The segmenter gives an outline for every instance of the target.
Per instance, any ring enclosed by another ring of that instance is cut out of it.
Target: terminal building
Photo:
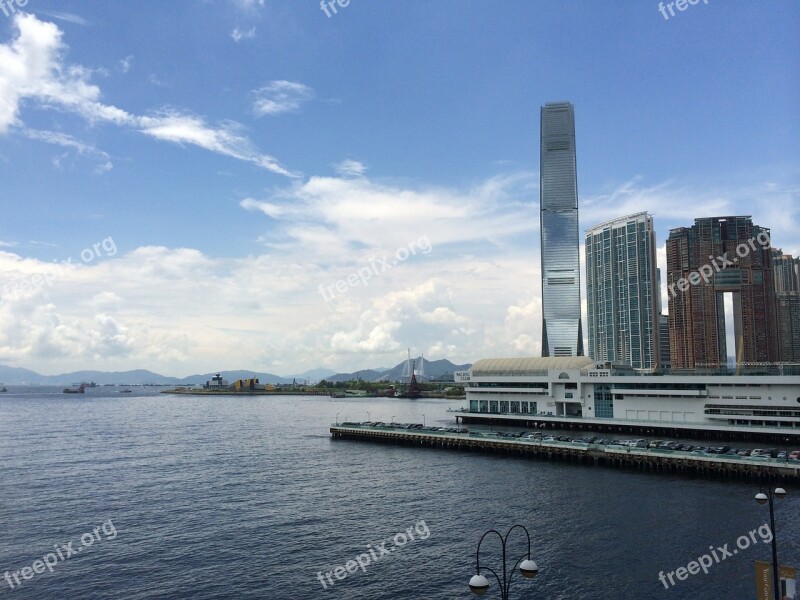
[[[647,432],[655,435],[755,433],[789,437],[800,436],[800,366],[783,365],[741,368],[737,371],[718,369],[643,372],[610,363],[598,363],[587,357],[542,357],[538,358],[504,358],[478,360],[463,377],[468,407],[456,412],[457,420],[468,423],[606,431]]]

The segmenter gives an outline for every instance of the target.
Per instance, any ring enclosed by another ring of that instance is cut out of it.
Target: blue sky
[[[227,368],[248,368],[284,374],[321,366],[342,370],[397,364],[406,350],[459,362],[540,352],[538,201],[539,106],[549,101],[570,100],[576,111],[581,229],[616,216],[646,210],[655,216],[661,264],[667,231],[703,216],[750,213],[758,224],[772,228],[774,245],[800,255],[800,5],[790,1],[703,0],[665,21],[656,2],[406,1],[353,0],[329,18],[314,0],[184,0],[166,3],[32,0],[8,16],[0,13],[0,363],[52,373],[79,368],[146,368],[177,375]],[[372,267],[371,279],[346,284],[348,276]]]

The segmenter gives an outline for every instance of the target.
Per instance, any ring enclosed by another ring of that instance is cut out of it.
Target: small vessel
[[[81,384],[77,387],[65,388],[62,393],[74,394],[78,394],[78,393],[82,394],[85,393],[85,384]]]
[[[409,378],[408,384],[404,390],[395,396],[399,398],[414,399],[422,398],[422,394],[416,378],[416,361],[412,361],[410,357],[410,350],[409,348],[406,368]],[[423,367],[424,369],[424,358],[421,358]],[[421,369],[419,374],[423,374]]]
[[[130,393],[133,391],[129,389],[122,389],[124,390],[120,390],[119,393]]]
[[[0,382],[0,386],[2,386],[2,389],[0,389],[0,393],[2,393],[7,392],[7,388],[2,384]]]

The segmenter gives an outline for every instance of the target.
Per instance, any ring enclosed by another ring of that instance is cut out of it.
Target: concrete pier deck
[[[497,453],[543,459],[568,461],[590,466],[599,466],[634,469],[647,472],[695,475],[713,478],[725,478],[777,482],[800,481],[800,461],[793,461],[676,451],[654,448],[632,448],[614,445],[607,446],[580,442],[542,441],[499,437],[491,433],[463,433],[420,431],[384,426],[347,425],[331,425],[330,432],[333,439],[398,444],[453,450]]]

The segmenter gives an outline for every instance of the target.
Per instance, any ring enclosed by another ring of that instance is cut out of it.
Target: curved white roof
[[[579,357],[538,357],[481,359],[474,363],[471,370],[473,376],[500,375],[518,376],[550,370],[577,370],[595,364],[592,358],[584,356]]]

